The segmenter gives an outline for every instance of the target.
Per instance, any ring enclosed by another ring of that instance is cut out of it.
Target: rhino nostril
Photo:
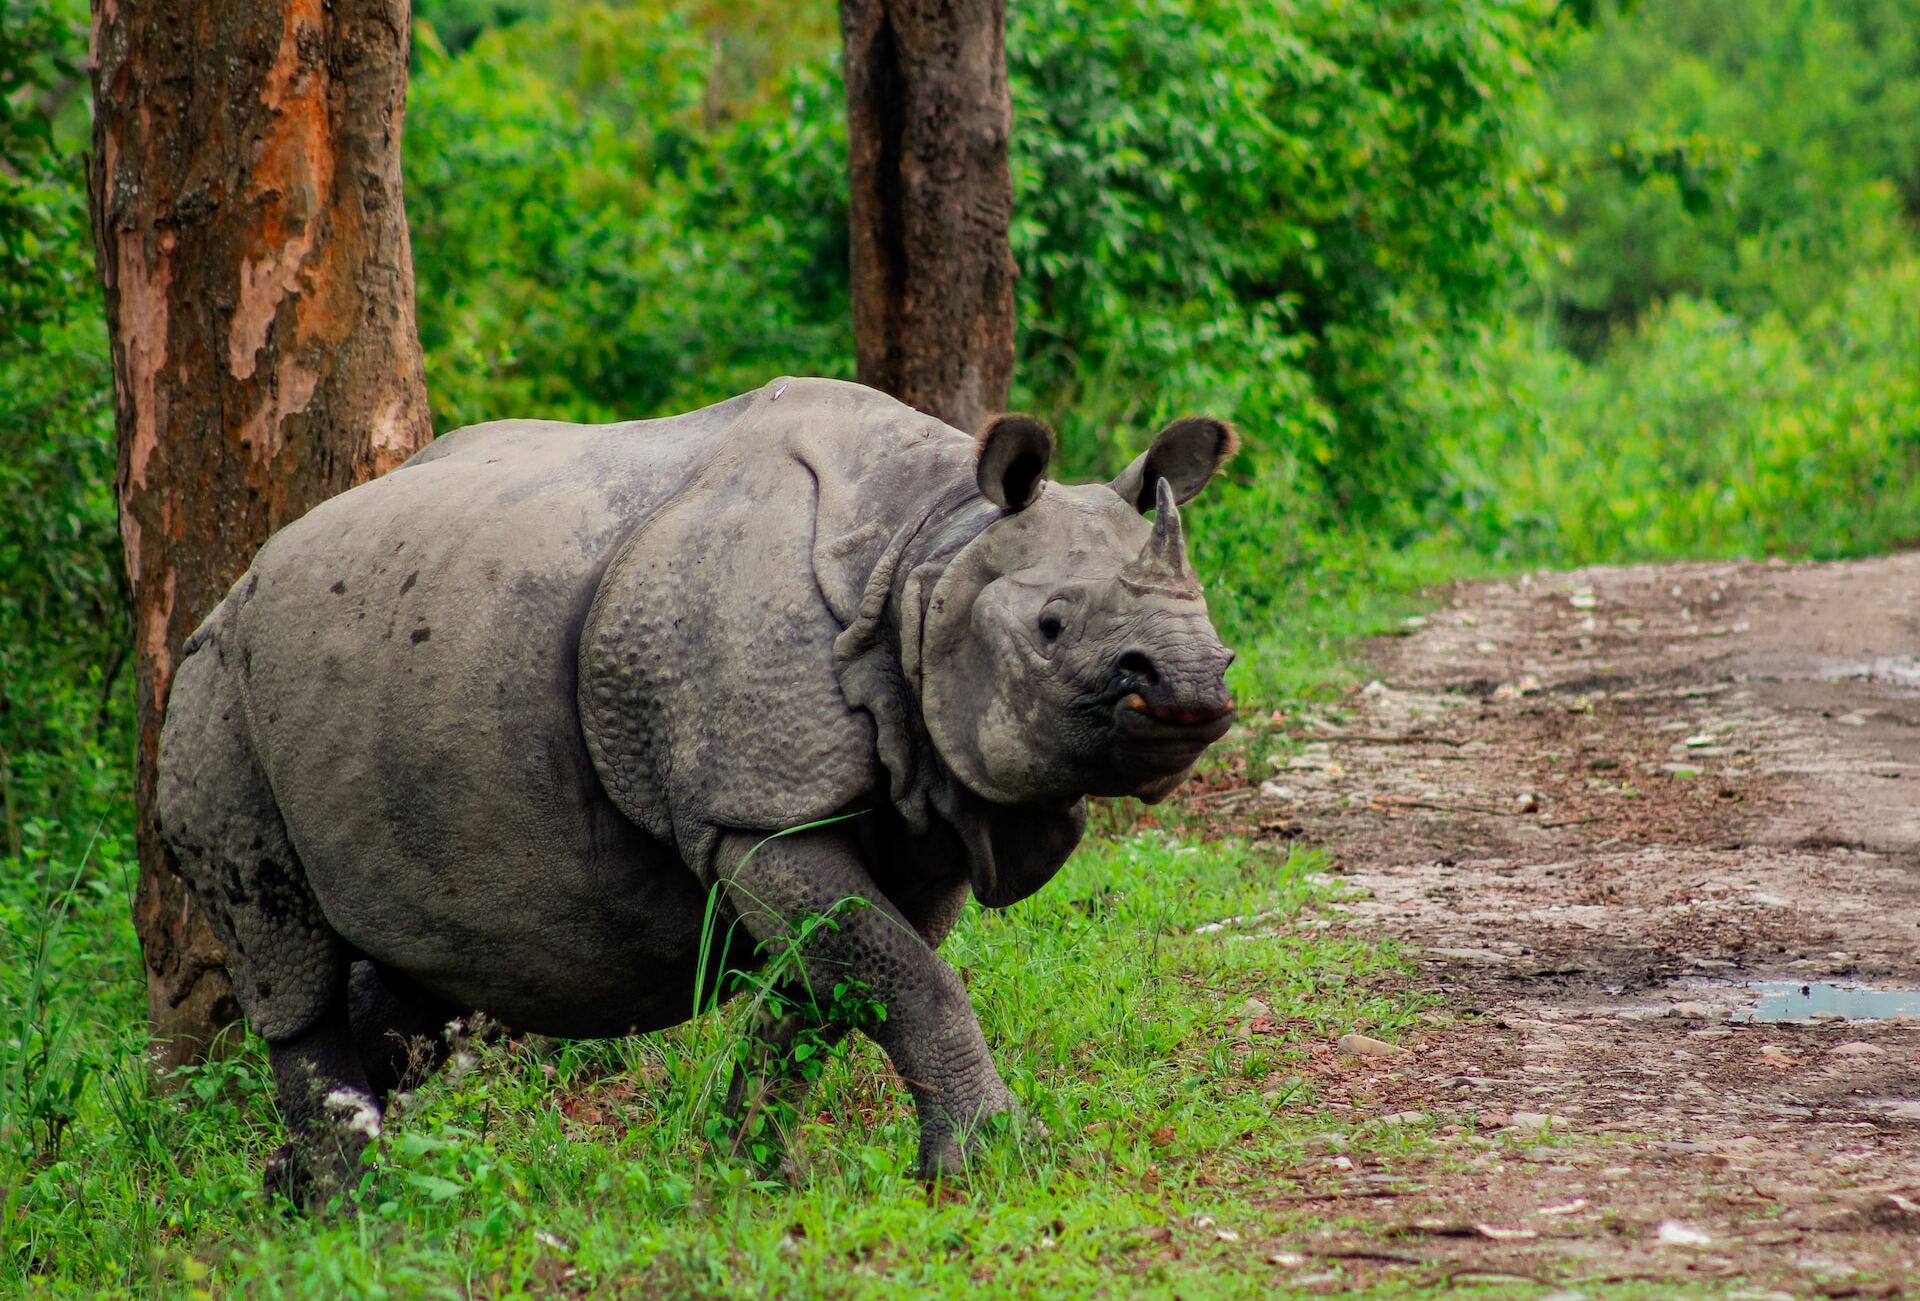
[[[1137,651],[1128,651],[1121,656],[1115,666],[1116,674],[1122,677],[1136,679],[1148,685],[1158,684],[1160,677],[1151,661],[1144,653]]]

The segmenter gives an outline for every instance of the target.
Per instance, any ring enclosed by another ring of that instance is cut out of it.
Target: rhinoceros
[[[916,1102],[923,1177],[960,1170],[983,1121],[1012,1107],[958,974],[935,955],[969,897],[1001,909],[1041,888],[1082,838],[1087,795],[1164,799],[1232,722],[1224,649],[1185,555],[1179,512],[1235,450],[1232,429],[1209,417],[1173,422],[1111,483],[1070,486],[1045,479],[1055,437],[1036,418],[1002,415],[973,437],[860,385],[785,378],[689,415],[599,426],[513,419],[444,435],[391,474],[333,498],[278,533],[185,645],[160,742],[157,814],[163,844],[227,946],[236,999],[267,1049],[289,1141],[268,1164],[268,1186],[306,1204],[341,1190],[421,1040],[474,1010],[515,1031],[565,1037],[621,1036],[685,1022],[722,972],[787,952],[789,984],[854,983],[886,1010],[868,1029]],[[757,1025],[761,1068],[737,1074],[727,1108],[802,1088],[784,1049],[820,1010],[798,998]],[[750,936],[753,952],[711,943],[715,931]]]

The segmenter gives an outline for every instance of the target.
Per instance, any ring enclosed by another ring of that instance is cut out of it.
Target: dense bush
[[[120,722],[126,710],[117,672],[131,648],[117,579],[119,546],[112,509],[111,387],[88,233],[80,143],[85,133],[84,6],[10,0],[0,10],[0,858],[20,851],[36,823],[45,837],[85,838],[100,807],[98,792],[121,784]],[[56,811],[72,821],[46,823]]]
[[[1910,241],[1912,220],[1920,214],[1920,32],[1910,0],[1774,0],[1761,4],[1728,4],[1723,0],[1663,0],[1605,14],[1572,42],[1546,96],[1536,101],[1530,130],[1547,171],[1564,189],[1564,207],[1548,222],[1565,258],[1542,263],[1535,283],[1573,345],[1589,356],[1655,304],[1674,294],[1704,298],[1751,320],[1775,309],[1797,320],[1841,289],[1856,268],[1885,262]]]
[[[1468,542],[1483,553],[1506,547],[1556,560],[1737,553],[1837,556],[1920,542],[1920,319],[1920,257],[1861,270],[1798,321],[1774,311],[1749,324],[1709,301],[1681,297],[1659,304],[1596,364],[1540,347],[1523,327],[1490,336],[1485,356],[1497,401],[1457,415],[1462,443],[1449,449],[1460,472],[1458,521]]]
[[[1429,1],[1362,16],[1327,0],[1268,9],[1145,0],[1097,8],[1037,0],[1013,7],[1008,35],[1015,99],[1016,255],[1021,267],[1022,397],[1085,428],[1070,444],[1083,463],[1116,459],[1103,442],[1197,403],[1237,416],[1264,451],[1302,461],[1356,503],[1388,497],[1424,459],[1419,414],[1407,408],[1408,373],[1501,285],[1508,267],[1513,125],[1539,6]],[[844,374],[848,366],[841,98],[829,45],[795,69],[757,111],[704,130],[707,88],[716,71],[699,36],[671,14],[589,8],[485,37],[461,57],[429,57],[416,81],[407,165],[435,397],[456,421],[529,408],[643,415],[733,390],[783,369]]]

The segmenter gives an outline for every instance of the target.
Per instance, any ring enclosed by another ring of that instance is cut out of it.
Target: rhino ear
[[[1174,421],[1163,429],[1147,451],[1133,461],[1109,486],[1114,491],[1143,514],[1154,507],[1158,480],[1166,479],[1179,505],[1191,501],[1238,448],[1238,436],[1229,424],[1211,417],[1190,417]]]
[[[990,501],[1011,513],[1026,508],[1037,494],[1055,448],[1055,435],[1042,421],[1027,415],[1009,414],[993,417],[978,436],[977,480],[980,491]]]

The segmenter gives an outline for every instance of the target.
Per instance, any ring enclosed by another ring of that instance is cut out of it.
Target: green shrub
[[[1592,366],[1537,344],[1528,331],[1511,329],[1489,338],[1487,355],[1500,403],[1456,412],[1457,438],[1449,444],[1456,522],[1473,548],[1570,561],[1697,554],[1787,554],[1832,557],[1911,543],[1920,537],[1920,352],[1920,257],[1909,255],[1888,266],[1869,267],[1833,289],[1830,301],[1795,322],[1773,312],[1748,325],[1722,308],[1689,297],[1666,301]]]
[[[1776,309],[1797,320],[1823,303],[1859,267],[1890,260],[1910,238],[1909,222],[1920,210],[1920,31],[1908,0],[1774,0],[1731,5],[1724,0],[1664,0],[1613,13],[1576,38],[1535,109],[1529,137],[1563,192],[1564,207],[1546,223],[1566,257],[1539,265],[1535,282],[1573,344],[1588,356],[1662,299],[1678,295],[1710,299],[1750,320]]]

